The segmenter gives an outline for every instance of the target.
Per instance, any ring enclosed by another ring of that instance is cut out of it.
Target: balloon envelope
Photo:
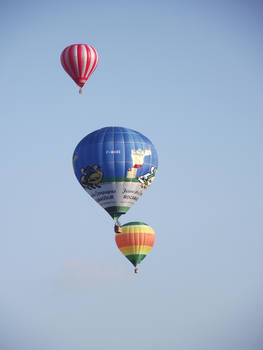
[[[153,247],[155,239],[155,235],[154,231],[151,227],[144,223],[140,222],[131,222],[121,226],[121,233],[116,233],[115,238],[116,243],[118,247],[122,253],[135,267],[143,260]]]
[[[81,89],[87,80],[96,68],[98,63],[98,55],[95,49],[91,46],[84,44],[74,44],[69,46],[64,49],[61,55],[61,63],[64,69],[76,83]]]
[[[95,200],[116,220],[123,214],[125,214],[151,184],[154,179],[157,170],[158,162],[157,152],[151,141],[146,137],[137,131],[121,127],[106,127],[93,132],[82,139],[75,149],[73,156],[73,164],[75,175],[82,186],[90,195]]]

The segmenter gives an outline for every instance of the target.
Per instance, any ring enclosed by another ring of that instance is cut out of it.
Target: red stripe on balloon
[[[90,63],[91,56],[90,51],[90,49],[88,45],[85,45],[86,53],[87,51],[86,64],[85,72],[83,76],[86,80],[88,78],[87,75],[88,69],[89,71]]]
[[[72,71],[74,75],[72,77],[74,81],[78,84],[78,80],[77,73],[74,60],[73,50],[75,45],[72,45],[69,50],[69,60]]]
[[[78,62],[79,74],[78,78],[79,80],[82,76],[82,68],[83,64],[82,59],[83,61],[82,56],[82,46],[80,45],[78,45],[77,56],[78,54]]]
[[[61,62],[64,69],[65,70],[67,71],[67,68],[65,60],[65,52],[67,48],[65,48],[62,53],[61,56]]]

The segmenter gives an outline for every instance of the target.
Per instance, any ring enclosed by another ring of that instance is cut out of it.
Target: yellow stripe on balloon
[[[120,250],[124,255],[139,254],[146,254],[146,255],[151,251],[152,247],[150,246],[128,246],[120,248]]]
[[[122,233],[147,233],[154,234],[154,232],[152,228],[148,226],[136,225],[132,226],[122,226]]]

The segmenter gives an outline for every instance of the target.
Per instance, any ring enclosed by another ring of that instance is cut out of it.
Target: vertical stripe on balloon
[[[84,74],[86,69],[87,63],[87,51],[85,45],[81,45],[82,61],[82,67],[81,74],[81,78],[84,78],[85,75]]]
[[[74,68],[76,76],[76,78],[79,77],[79,73],[78,60],[78,45],[75,45],[73,48],[73,57],[72,64]]]
[[[82,60],[83,62],[82,55],[82,47],[83,46],[79,45],[77,47],[77,53],[78,69],[78,74],[81,78],[82,72]]]
[[[73,73],[73,77],[71,78],[76,81],[77,76],[75,67],[74,62],[74,46],[76,45],[72,45],[69,49],[68,54],[69,62],[71,69]]]

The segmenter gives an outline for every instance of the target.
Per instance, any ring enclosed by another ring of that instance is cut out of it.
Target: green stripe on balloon
[[[111,206],[113,207],[104,208],[115,221],[118,220],[119,217],[127,212],[130,208],[131,207],[121,206]]]
[[[105,178],[100,182],[103,183],[115,183],[119,182],[120,183],[127,182],[131,183],[130,182],[138,183],[140,181],[136,178],[132,178],[122,177],[116,178],[117,177],[113,178]]]
[[[146,255],[144,254],[133,254],[131,255],[126,255],[126,257],[135,267],[144,259]]]
[[[126,224],[122,225],[122,227],[135,226],[142,226],[143,225],[148,227],[148,225],[142,222],[137,222],[139,221],[135,222],[130,222]]]

